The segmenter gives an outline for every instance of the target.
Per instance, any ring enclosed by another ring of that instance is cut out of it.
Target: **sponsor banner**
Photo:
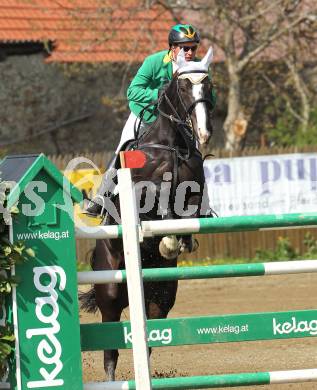
[[[312,212],[317,210],[317,153],[306,153],[304,154],[291,154],[247,157],[216,159],[209,159],[205,161],[204,166],[205,175],[208,186],[208,191],[210,199],[210,203],[219,216],[223,217],[227,216],[292,213]]]
[[[16,313],[17,319],[16,338],[21,352],[18,361],[21,377],[17,379],[17,385],[11,388],[15,390],[34,389],[82,390],[82,378],[77,286],[75,235],[72,214],[65,211],[59,206],[63,204],[63,190],[50,185],[48,192],[44,194],[46,206],[42,214],[29,217],[20,212],[18,219],[13,219],[13,242],[23,240],[29,248],[33,249],[35,256],[21,264],[17,264],[15,268],[15,274],[20,281],[16,288]],[[30,205],[27,198],[22,194],[20,198],[22,204]]]
[[[159,347],[192,344],[201,344],[244,341],[267,340],[293,338],[313,337],[317,336],[317,310],[304,310],[300,311],[241,314],[218,316],[168,319],[164,320],[147,320],[147,329],[149,347]],[[133,340],[129,321],[120,323],[90,324],[81,324],[82,351],[120,348],[121,349],[131,348]]]

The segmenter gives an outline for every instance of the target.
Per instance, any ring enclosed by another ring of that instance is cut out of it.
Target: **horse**
[[[212,56],[211,48],[200,62],[186,62],[182,50],[177,59],[178,70],[164,91],[160,94],[157,104],[157,119],[140,134],[140,128],[135,128],[136,138],[131,149],[143,151],[146,157],[146,165],[141,169],[132,169],[132,179],[136,186],[140,184],[138,192],[140,219],[144,220],[197,217],[205,216],[209,213],[204,176],[202,156],[196,144],[207,144],[212,132],[211,117],[212,105],[211,98],[212,84],[208,74],[208,69]],[[190,252],[196,249],[198,243],[190,235],[177,237],[173,236],[146,238],[141,244],[141,259],[143,268],[177,267],[177,256],[186,250]],[[127,285],[111,283],[103,285],[94,285],[90,291],[81,295],[82,309],[93,312],[99,308],[102,316],[102,322],[119,322],[123,310],[128,306]],[[147,319],[166,318],[175,303],[178,281],[165,281],[161,282],[144,282],[145,307]],[[91,258],[92,270],[117,270],[125,268],[122,239],[98,239]],[[107,380],[115,381],[115,372],[119,354],[117,350],[104,350],[104,367]],[[144,205],[149,187],[145,189],[143,185],[146,180],[151,182],[151,190],[155,197],[154,207],[142,213],[141,203]],[[196,190],[190,191],[183,186],[181,191],[177,190],[185,183],[195,183]],[[110,216],[106,224],[115,224],[115,220]],[[118,198],[114,202],[120,214]]]

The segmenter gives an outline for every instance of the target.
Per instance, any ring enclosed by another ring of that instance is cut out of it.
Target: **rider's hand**
[[[160,100],[162,96],[163,95],[164,95],[169,85],[168,83],[164,84],[163,84],[161,88],[158,91],[158,99]]]

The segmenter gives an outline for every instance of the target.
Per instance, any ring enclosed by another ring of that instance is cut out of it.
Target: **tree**
[[[248,129],[248,125],[253,109],[252,105],[244,106],[242,96],[249,92],[242,89],[242,77],[259,58],[269,60],[278,59],[280,42],[283,37],[302,26],[307,30],[311,29],[311,25],[316,19],[316,7],[315,2],[307,0],[208,0],[194,2],[185,0],[169,1],[158,1],[174,13],[176,19],[181,15],[187,15],[186,21],[190,18],[200,29],[203,37],[220,48],[223,54],[228,77],[227,113],[223,128],[225,135],[225,147],[229,150],[237,150],[241,148]],[[290,59],[287,65],[295,78],[294,68]],[[301,95],[303,88],[298,78],[298,91]]]
[[[273,81],[268,74],[262,76],[274,92],[285,103],[286,113],[291,119],[298,131],[293,132],[293,137],[288,137],[294,145],[294,141],[298,145],[311,142],[313,137],[315,143],[317,139],[317,135],[314,129],[317,124],[313,124],[314,110],[317,96],[315,87],[310,84],[310,80],[306,75],[307,71],[312,68],[316,68],[316,64],[312,63],[317,54],[316,44],[317,38],[317,20],[311,17],[302,25],[300,25],[288,32],[280,41],[280,46],[283,50],[284,55],[281,55],[281,60],[284,64],[287,72],[283,81],[279,80]],[[274,138],[278,141],[278,134],[276,133]]]

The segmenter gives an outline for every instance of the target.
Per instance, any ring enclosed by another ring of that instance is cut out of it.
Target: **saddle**
[[[107,167],[107,170],[112,168],[119,169],[121,168],[120,159],[120,152],[131,151],[129,150],[134,150],[136,145],[136,140],[132,139],[134,140],[129,139],[131,140],[127,140],[121,147],[118,153],[116,153],[113,160],[111,160]]]

